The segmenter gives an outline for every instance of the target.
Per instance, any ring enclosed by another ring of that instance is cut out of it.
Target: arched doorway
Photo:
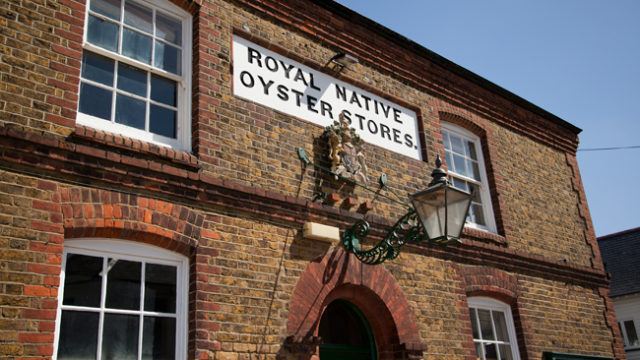
[[[356,319],[363,319],[371,336],[375,349],[367,359],[391,360],[422,356],[427,344],[421,343],[417,323],[411,306],[407,301],[400,287],[391,274],[382,266],[370,266],[362,263],[343,249],[339,248],[309,263],[305,271],[301,274],[291,299],[287,324],[287,337],[283,346],[297,358],[307,360],[316,359],[320,354],[321,336],[320,323],[325,315],[332,313],[326,311],[332,303],[339,300],[347,303],[348,310],[363,315]]]
[[[322,340],[320,347],[320,359],[323,360],[349,359],[354,360],[372,360],[377,358],[376,351],[375,340],[369,323],[366,318],[358,308],[353,304],[345,300],[339,299],[330,303],[323,312],[318,329],[318,334]]]

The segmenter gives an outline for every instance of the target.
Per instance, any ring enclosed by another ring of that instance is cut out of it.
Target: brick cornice
[[[0,131],[0,167],[4,169],[44,177],[61,182],[142,195],[206,210],[254,218],[300,229],[306,221],[318,221],[345,229],[363,216],[359,213],[234,183],[201,174],[192,164],[179,165],[144,152],[128,151],[102,144],[88,145],[49,136],[2,127]],[[462,245],[443,248],[424,245],[406,245],[405,250],[463,263],[492,266],[503,270],[556,280],[594,288],[607,287],[609,282],[604,270],[585,267],[505,248],[500,242],[482,240],[482,234],[465,233]],[[374,216],[369,216],[373,238],[380,238],[391,226],[390,221]],[[87,151],[77,151],[79,146],[85,146]]]
[[[318,5],[312,10],[308,0],[289,1],[279,0],[266,0],[258,2],[245,0],[235,0],[254,10],[276,19],[313,38],[318,39],[327,46],[351,53],[361,61],[381,71],[386,72],[412,86],[490,119],[510,129],[526,135],[554,148],[575,153],[578,145],[577,135],[581,130],[556,116],[400,35],[332,1],[310,1]]]

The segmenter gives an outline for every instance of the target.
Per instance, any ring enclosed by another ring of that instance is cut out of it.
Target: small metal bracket
[[[382,173],[380,176],[379,181],[379,183],[381,187],[385,187],[387,183],[387,178],[386,174]]]
[[[303,161],[305,165],[307,165],[311,163],[304,150],[305,149],[299,148],[297,150],[299,158]]]

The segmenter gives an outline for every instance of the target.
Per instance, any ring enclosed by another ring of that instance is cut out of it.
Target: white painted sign
[[[266,49],[240,37],[233,37],[234,95],[253,101],[290,115],[295,116],[322,126],[327,126],[338,120],[338,116],[342,113],[363,140],[421,161],[421,156],[417,118],[415,112],[366,91],[353,86]]]

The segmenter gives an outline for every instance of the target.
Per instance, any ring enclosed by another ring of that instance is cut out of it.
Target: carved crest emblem
[[[368,169],[365,162],[365,156],[361,150],[361,146],[363,142],[356,133],[354,128],[350,128],[349,124],[341,113],[339,117],[340,122],[336,121],[331,125],[325,128],[325,135],[327,136],[329,145],[329,159],[331,162],[331,171],[335,174],[360,183],[365,184],[367,179],[366,174]]]

